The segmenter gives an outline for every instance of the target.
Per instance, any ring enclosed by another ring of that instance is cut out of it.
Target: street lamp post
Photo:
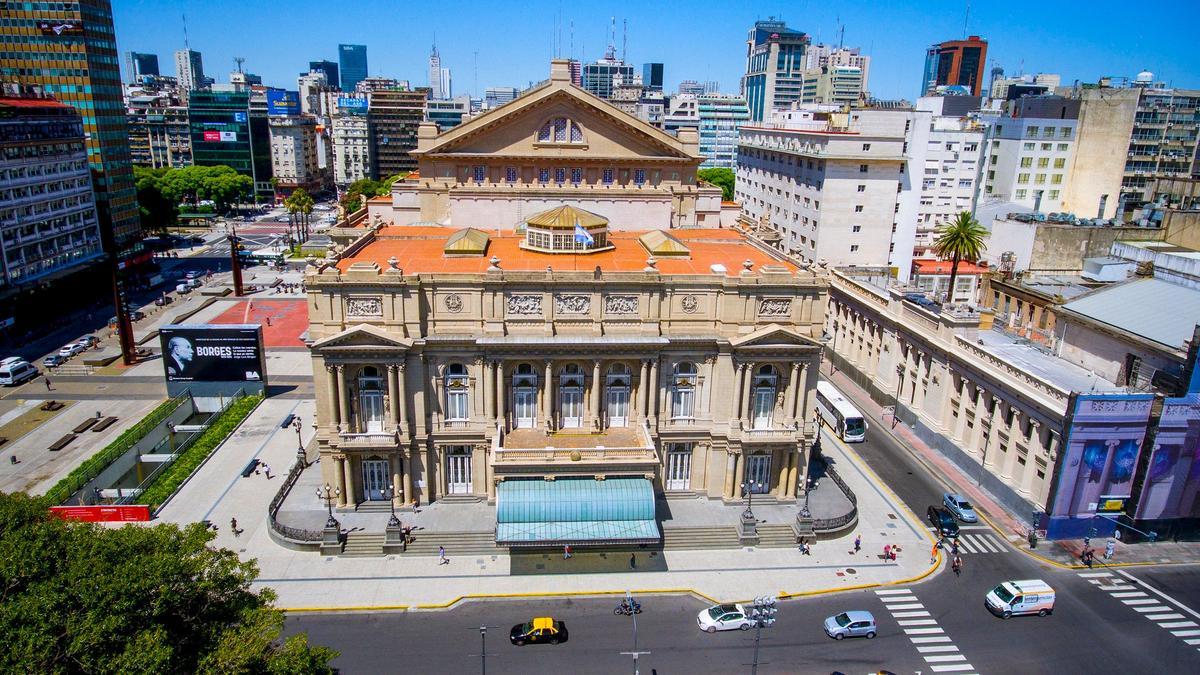
[[[777,611],[777,599],[772,596],[755,598],[748,615],[755,623],[755,640],[754,655],[752,664],[751,675],[757,675],[761,629],[765,626],[773,626],[776,620],[775,615]]]
[[[334,517],[332,513],[332,504],[341,495],[340,487],[335,487],[331,488],[327,483],[323,487],[316,488],[316,493],[319,499],[324,501],[328,510],[328,517],[325,528],[337,528],[341,525]]]
[[[334,517],[332,511],[332,505],[341,493],[340,487],[332,487],[326,484],[322,487],[317,487],[316,492],[318,498],[324,501],[328,510],[328,518],[322,533],[322,538],[320,549],[321,555],[335,555],[341,553],[341,541],[340,524]]]
[[[396,493],[394,484],[389,484],[384,492],[384,496],[389,502],[391,509],[391,514],[387,525],[389,528],[394,527],[399,528],[401,524],[400,521],[396,515],[394,498]]]
[[[748,501],[746,510],[742,513],[744,518],[753,519],[754,515],[752,509],[752,503],[754,491],[755,488],[761,488],[764,484],[760,481],[746,481],[742,486],[744,492],[747,496]]]
[[[481,675],[486,675],[486,639],[487,627],[480,625],[479,630],[481,641]],[[393,518],[395,517],[393,510]]]
[[[302,435],[302,425],[300,416],[296,416],[293,421],[292,427],[294,428],[297,434],[298,443],[297,458],[300,467],[306,467],[307,463],[306,452],[303,444]]]
[[[897,381],[897,385],[895,399],[895,404],[893,407],[892,416],[893,418],[891,427],[894,429],[897,423],[898,417],[898,411],[903,381],[904,365],[896,365]]]

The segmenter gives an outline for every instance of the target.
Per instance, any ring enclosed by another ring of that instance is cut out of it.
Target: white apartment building
[[[980,174],[987,127],[966,112],[972,105],[962,105],[969,97],[923,97],[918,100],[914,114],[913,132],[909,148],[921,177],[920,192],[917,202],[914,257],[933,256],[930,251],[937,229],[951,221],[961,212],[970,210]]]
[[[861,71],[861,87],[863,91],[867,90],[870,63],[871,57],[862,55],[859,48],[836,47],[824,44],[810,45],[805,53],[805,69],[812,69],[821,68],[827,66],[856,68]]]
[[[281,197],[301,188],[313,195],[325,189],[325,173],[320,166],[318,146],[320,142],[316,118],[309,115],[293,116],[270,116],[269,121],[272,171],[275,182],[276,195]]]
[[[1006,104],[1004,113],[995,121],[986,153],[984,192],[990,197],[1009,201],[1040,212],[1061,212],[1075,144],[1080,101],[1054,96],[1035,96],[1011,101]]]
[[[374,162],[367,113],[367,98],[365,94],[353,95],[343,94],[339,96],[330,96],[331,108],[331,134],[333,161],[333,180],[338,189],[343,189],[355,181],[370,178]]]
[[[324,104],[328,97],[324,95],[331,90],[328,82],[326,72],[315,70],[308,73],[300,75],[297,80],[301,113],[311,115],[324,116],[328,113]]]
[[[915,235],[916,199],[908,150],[914,121],[910,110],[857,109],[840,113],[835,106],[797,106],[790,110],[777,111],[769,126],[751,124],[740,128],[736,196],[743,209],[743,222],[776,231],[778,247],[809,262],[824,261],[835,266],[892,266],[902,281],[909,277]]]

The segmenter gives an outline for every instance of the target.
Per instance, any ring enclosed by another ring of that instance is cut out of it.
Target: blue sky
[[[158,53],[163,74],[173,74],[173,52],[184,47],[181,15],[186,13],[190,46],[203,53],[205,73],[223,83],[234,68],[233,56],[246,57],[245,69],[262,76],[265,83],[292,89],[309,60],[337,60],[337,43],[367,44],[370,74],[410,80],[415,86],[427,84],[427,60],[435,33],[444,66],[452,69],[455,94],[471,92],[475,87],[476,51],[478,91],[489,86],[521,86],[546,78],[556,24],[561,24],[561,54],[593,60],[603,54],[611,17],[616,17],[618,52],[621,47],[623,19],[628,21],[628,60],[636,64],[661,60],[670,91],[683,79],[718,80],[724,92],[736,92],[744,66],[745,34],[755,20],[774,15],[823,42],[836,42],[839,22],[845,25],[845,45],[861,47],[872,59],[869,88],[880,98],[914,97],[920,80],[924,49],[929,43],[964,36],[965,1],[913,0],[886,2],[794,2],[760,3],[696,0],[689,2],[483,2],[444,0],[438,2],[346,0],[264,2],[252,0],[113,0],[119,50]],[[967,31],[989,40],[989,68],[995,61],[1009,73],[1059,72],[1065,85],[1077,80],[1092,82],[1104,75],[1132,77],[1145,67],[1173,86],[1200,88],[1200,55],[1194,44],[1200,2],[1177,2],[1163,16],[1152,3],[1048,1],[970,2]]]

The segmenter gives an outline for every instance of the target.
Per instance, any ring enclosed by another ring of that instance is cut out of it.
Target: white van
[[[15,386],[34,378],[39,374],[38,369],[26,361],[17,357],[10,357],[0,362],[0,385],[9,386]]]
[[[1005,619],[1014,615],[1033,614],[1044,616],[1052,613],[1055,600],[1055,591],[1043,580],[1026,580],[1022,581],[1007,581],[994,588],[986,595],[985,604],[992,613]]]

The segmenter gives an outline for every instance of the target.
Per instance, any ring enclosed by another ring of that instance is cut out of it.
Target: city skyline
[[[339,43],[366,44],[371,55],[369,73],[422,83],[428,66],[428,46],[437,32],[443,66],[460,74],[457,89],[479,97],[486,86],[523,86],[543,79],[546,61],[557,54],[590,62],[603,55],[614,16],[617,54],[623,53],[624,23],[628,23],[627,60],[634,64],[664,62],[665,89],[672,92],[681,80],[718,80],[723,92],[736,93],[744,70],[745,30],[771,12],[704,2],[687,14],[673,14],[666,8],[623,3],[582,10],[544,1],[513,17],[480,4],[473,13],[456,13],[453,25],[432,7],[412,7],[405,25],[420,26],[428,35],[409,31],[410,40],[396,41],[387,21],[361,22],[361,13],[390,11],[383,3],[363,2],[353,14],[328,13],[314,3],[299,1],[291,14],[270,18],[271,31],[259,31],[267,18],[230,23],[229,16],[246,17],[247,7],[222,0],[203,3],[154,3],[117,0],[113,5],[119,51],[153,53],[165,58],[184,46],[182,15],[186,14],[189,46],[205,55],[206,68],[222,83],[234,69],[233,56],[246,57],[246,70],[259,74],[268,85],[290,88],[310,60],[336,59]],[[1138,31],[1137,10],[1112,2],[1095,3],[1086,15],[1058,6],[1040,7],[1036,13],[975,6],[964,23],[964,6],[954,2],[916,4],[869,10],[847,3],[800,7],[776,17],[811,36],[814,43],[838,43],[840,24],[845,26],[844,45],[859,48],[873,59],[871,93],[878,98],[916,98],[926,48],[932,43],[978,34],[989,41],[988,73],[997,64],[1007,73],[1059,72],[1063,83],[1092,82],[1103,76],[1132,77],[1147,68],[1160,80],[1178,87],[1198,86],[1195,75],[1199,59],[1186,47],[1186,19]],[[1114,45],[1110,25],[1123,26],[1123,39]],[[696,57],[687,51],[701,43],[708,50]],[[320,14],[320,32],[314,35],[312,16]],[[298,34],[310,37],[299,41],[285,37]],[[672,31],[659,30],[668,21]]]

